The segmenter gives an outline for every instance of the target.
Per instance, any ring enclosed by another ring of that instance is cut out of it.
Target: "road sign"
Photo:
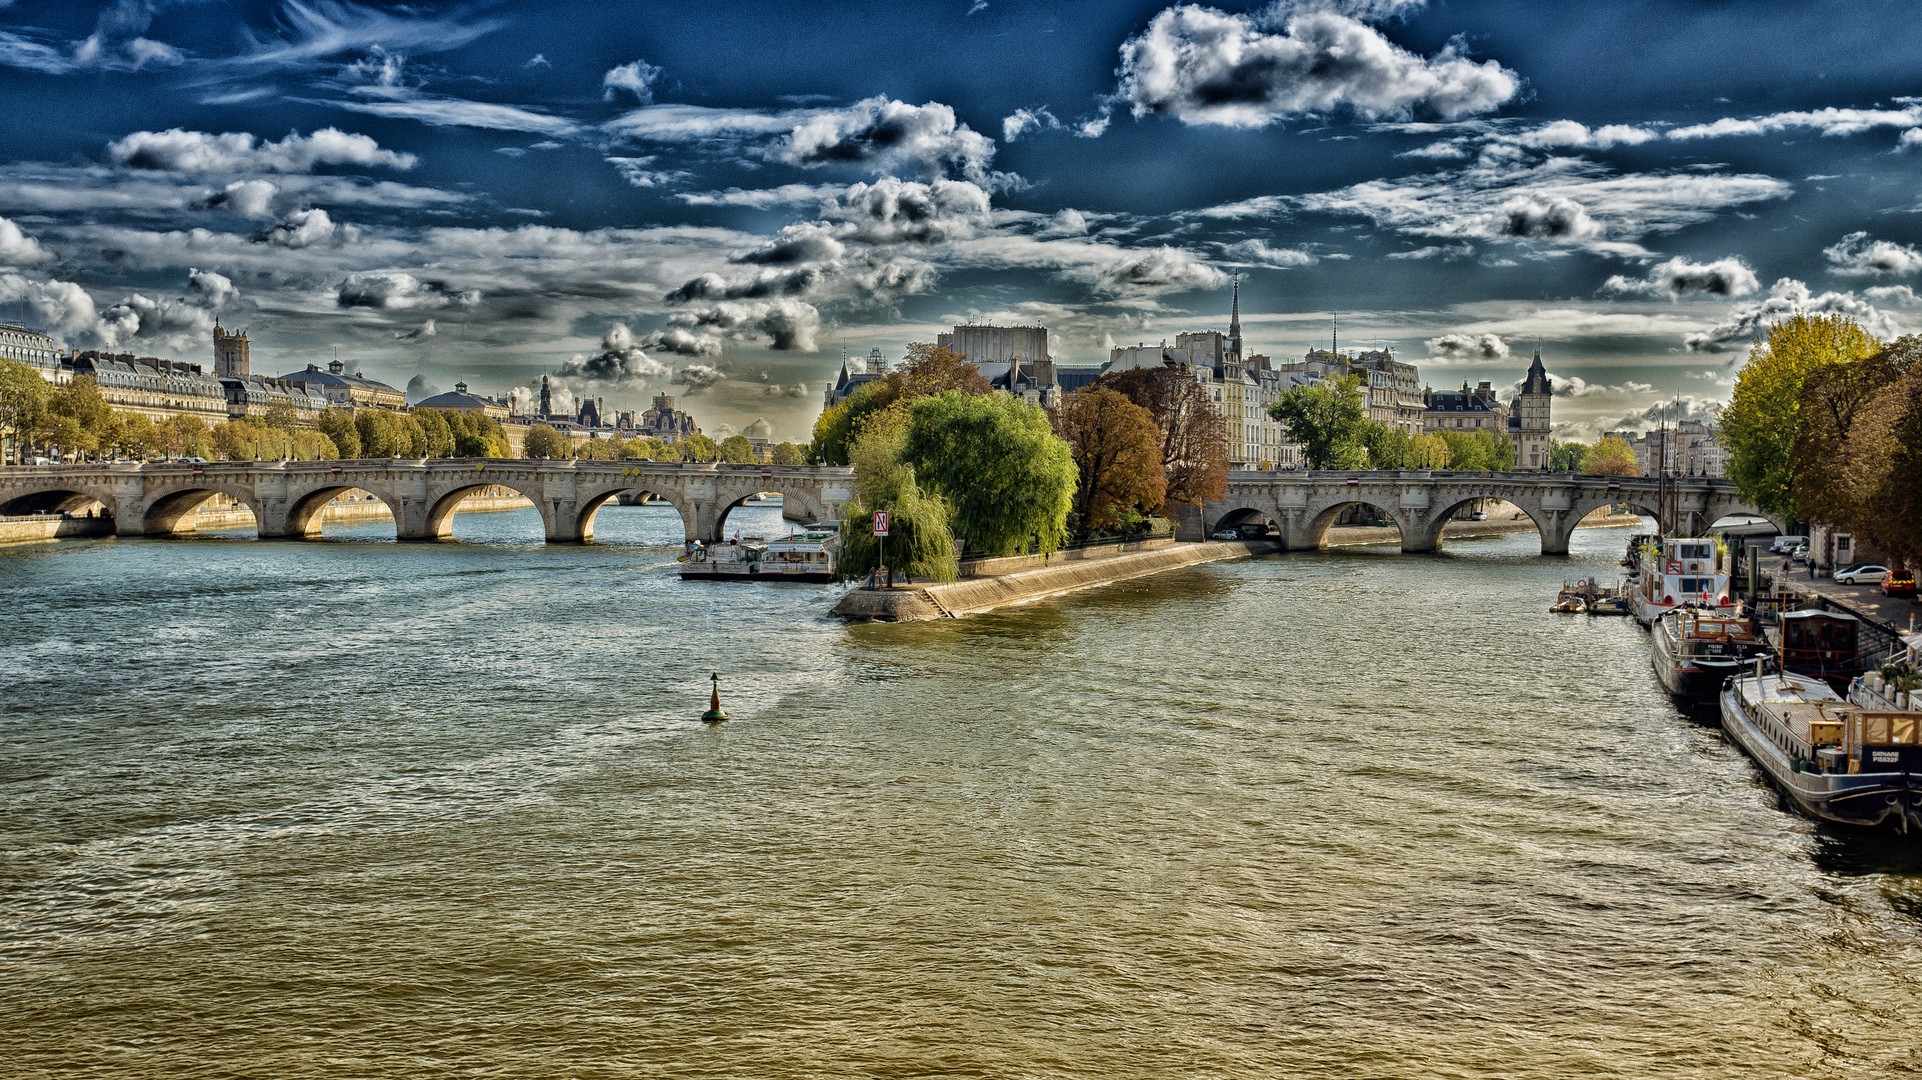
[[[771,470],[763,469],[760,473],[761,479],[771,479],[773,475]]]
[[[1353,476],[1347,478],[1346,483],[1350,486],[1358,486],[1360,478]]]
[[[889,511],[875,511],[873,517],[873,534],[877,536],[885,536],[889,534]]]

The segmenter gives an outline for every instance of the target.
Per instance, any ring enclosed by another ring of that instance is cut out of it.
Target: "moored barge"
[[[1787,794],[1805,814],[1824,821],[1893,831],[1922,839],[1922,713],[1867,710],[1848,705],[1818,678],[1790,673],[1773,673],[1730,678],[1719,699],[1723,730],[1753,759],[1773,784]]]

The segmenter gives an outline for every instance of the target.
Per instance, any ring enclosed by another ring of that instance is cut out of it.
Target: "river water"
[[[685,585],[673,576],[679,522],[666,508],[606,508],[593,546],[543,548],[533,511],[457,517],[457,544],[396,545],[389,524],[329,528],[330,542],[107,540],[0,549],[0,1074],[201,1077],[1888,1076],[1922,1067],[1922,861],[1791,815],[1717,730],[1676,714],[1647,670],[1646,636],[1629,621],[1545,615],[1561,578],[1614,573],[1623,530],[1578,531],[1572,558],[1540,559],[1533,534],[1451,544],[1437,557],[1361,548],[1202,566],[959,621],[846,627],[828,619],[830,587]],[[701,726],[709,672],[719,672],[733,723]],[[776,528],[772,509],[734,518],[748,533]]]

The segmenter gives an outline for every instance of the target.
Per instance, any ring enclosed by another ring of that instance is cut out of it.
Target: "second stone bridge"
[[[688,540],[717,541],[728,511],[760,491],[781,493],[790,520],[828,520],[850,496],[851,472],[844,468],[609,461],[557,461],[484,459],[362,460],[303,462],[225,462],[200,465],[135,463],[76,466],[20,466],[0,468],[0,515],[83,510],[98,504],[113,521],[117,535],[165,535],[190,527],[191,512],[216,495],[227,495],[252,510],[261,538],[318,537],[325,505],[355,488],[369,493],[390,508],[401,540],[433,540],[449,536],[454,509],[465,496],[491,485],[506,488],[528,498],[539,512],[548,542],[583,542],[592,539],[594,517],[601,506],[627,492],[667,501],[680,514]]]

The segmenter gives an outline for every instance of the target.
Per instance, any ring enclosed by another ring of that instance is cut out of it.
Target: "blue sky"
[[[776,436],[802,438],[843,351],[891,355],[963,318],[1043,323],[1061,360],[1099,363],[1108,347],[1225,325],[1229,276],[1239,272],[1249,348],[1290,359],[1326,337],[1339,310],[1344,344],[1389,344],[1435,385],[1517,380],[1537,342],[1562,386],[1556,417],[1571,437],[1641,420],[1665,398],[1698,416],[1723,396],[1756,328],[1793,309],[1847,312],[1888,337],[1922,324],[1914,289],[1922,269],[1922,6],[1898,2],[1545,4],[1496,0],[1303,0],[1250,7],[1131,3],[349,3],[344,0],[1,0],[0,316],[24,315],[68,343],[204,361],[212,320],[250,329],[257,369],[277,374],[336,357],[387,381],[500,392],[550,376],[565,389],[633,408],[661,389],[679,395],[708,429],[766,421]]]

